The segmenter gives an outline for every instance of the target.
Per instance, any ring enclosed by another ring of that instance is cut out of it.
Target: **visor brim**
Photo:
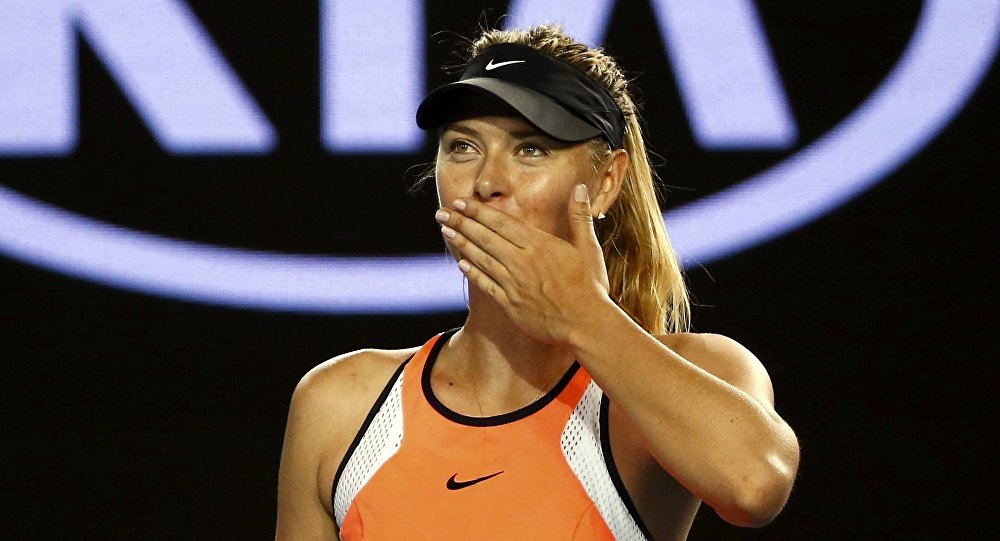
[[[491,96],[504,103],[522,116],[530,123],[547,135],[559,140],[570,142],[579,142],[603,135],[602,131],[562,106],[556,101],[542,93],[499,79],[483,77],[475,77],[445,85],[432,91],[419,106],[416,117],[417,125],[423,129],[435,129],[451,118],[460,93],[473,91]]]

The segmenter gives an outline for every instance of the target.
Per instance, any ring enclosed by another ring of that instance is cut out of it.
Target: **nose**
[[[509,188],[509,183],[507,178],[508,172],[499,159],[494,157],[487,157],[483,159],[483,164],[479,171],[474,187],[475,194],[481,201],[489,201],[506,195]]]
[[[475,193],[482,201],[487,201],[503,195],[501,191],[496,188],[498,183],[480,175],[475,184]]]

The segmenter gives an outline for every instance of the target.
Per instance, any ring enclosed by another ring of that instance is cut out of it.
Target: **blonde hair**
[[[591,48],[567,36],[559,26],[541,25],[525,30],[505,30],[485,29],[469,46],[467,61],[498,43],[511,43],[528,46],[569,63],[601,84],[611,95],[624,113],[626,124],[623,148],[627,151],[629,163],[618,198],[607,212],[606,219],[596,221],[596,232],[604,253],[610,284],[610,296],[628,315],[647,331],[654,334],[687,331],[690,324],[690,302],[681,266],[666,233],[656,196],[655,177],[649,162],[635,105],[628,91],[628,81],[613,59],[600,48]],[[595,139],[594,163],[602,163],[611,153],[605,139]]]

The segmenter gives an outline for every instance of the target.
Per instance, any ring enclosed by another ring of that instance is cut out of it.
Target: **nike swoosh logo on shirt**
[[[512,64],[521,63],[526,62],[526,60],[516,60],[506,61],[494,64],[492,58],[485,67],[486,71],[490,71],[497,68]]]
[[[457,473],[455,474],[447,481],[446,486],[449,490],[456,490],[463,489],[499,475],[504,472],[499,470],[499,472],[472,480],[466,481],[456,481]]]

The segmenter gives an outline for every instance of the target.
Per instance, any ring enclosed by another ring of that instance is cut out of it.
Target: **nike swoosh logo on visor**
[[[516,60],[506,61],[498,63],[493,64],[493,59],[491,59],[485,68],[488,71],[501,67],[512,64],[521,63],[526,62],[526,60]]]
[[[456,481],[457,473],[455,474],[447,481],[446,486],[449,490],[457,490],[466,488],[504,473],[501,471],[496,473],[468,481]]]

